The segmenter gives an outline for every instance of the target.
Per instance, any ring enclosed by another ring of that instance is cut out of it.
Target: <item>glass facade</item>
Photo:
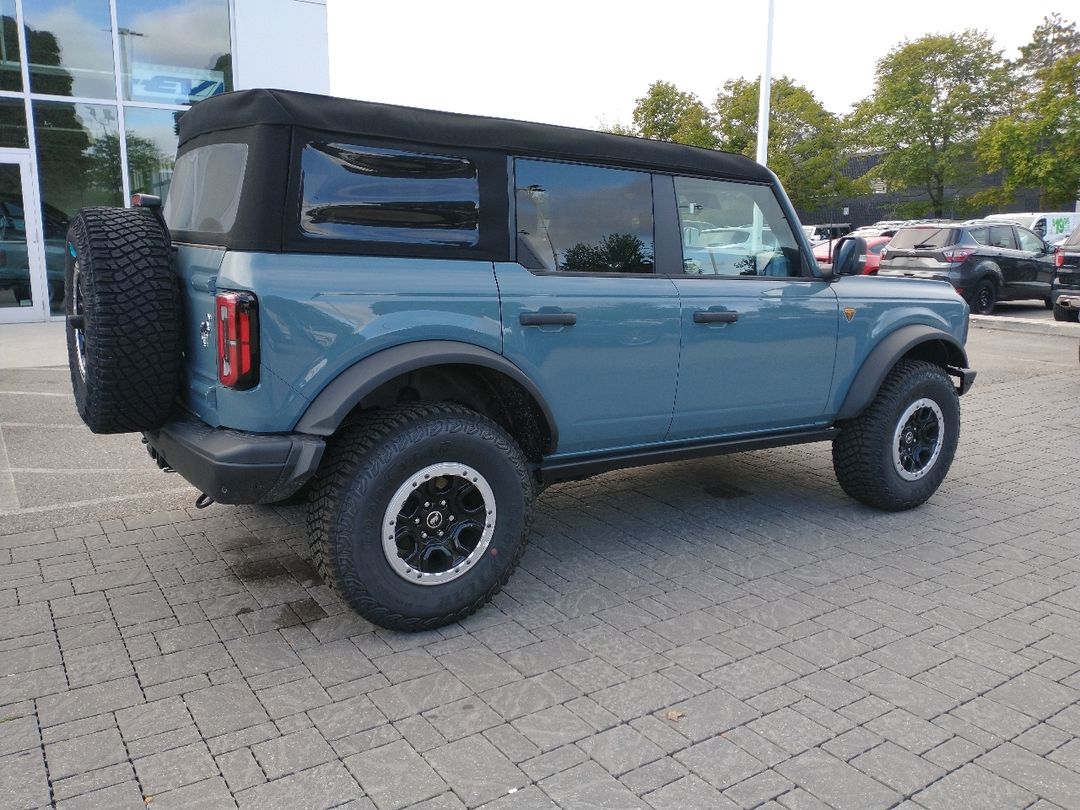
[[[120,205],[137,191],[166,196],[170,185],[177,142],[177,119],[192,103],[233,89],[230,0],[0,0],[0,178],[5,160],[18,160],[16,149],[30,154],[36,186],[44,260],[48,282],[36,285],[37,296],[48,295],[51,314],[63,314],[62,262],[67,221],[81,206]],[[28,289],[19,282],[17,296],[0,284],[0,321],[6,309],[41,305],[22,296]],[[4,195],[16,196],[13,179]]]

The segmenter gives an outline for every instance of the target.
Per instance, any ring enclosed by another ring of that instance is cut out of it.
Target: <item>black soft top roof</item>
[[[770,170],[741,155],[665,142],[559,126],[422,109],[272,89],[255,89],[233,92],[201,101],[182,116],[179,129],[179,146],[201,135],[257,125],[300,127],[352,136],[378,137],[449,147],[492,149],[513,153],[640,166],[656,169],[712,175],[769,183],[774,179]]]

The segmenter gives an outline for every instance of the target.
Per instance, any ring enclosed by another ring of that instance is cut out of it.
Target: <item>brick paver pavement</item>
[[[812,445],[618,473],[550,489],[540,498],[530,548],[506,589],[474,617],[438,631],[409,636],[374,628],[353,614],[320,582],[310,564],[300,508],[195,508],[0,536],[0,807],[6,808],[234,807],[616,808],[1066,808],[1080,806],[1080,506],[1080,377],[1074,367],[1015,382],[991,381],[965,397],[961,451],[946,484],[927,506],[901,515],[875,512],[844,498],[832,476],[827,445]]]

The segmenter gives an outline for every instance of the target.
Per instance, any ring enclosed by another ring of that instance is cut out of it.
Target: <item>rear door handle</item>
[[[721,323],[733,323],[737,321],[739,316],[739,312],[729,311],[695,311],[693,317],[694,322],[702,324]]]
[[[566,326],[575,325],[577,317],[575,313],[557,312],[522,312],[519,317],[520,324],[523,326],[538,326],[553,325]]]

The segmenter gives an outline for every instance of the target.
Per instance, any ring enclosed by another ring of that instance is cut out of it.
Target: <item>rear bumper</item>
[[[1062,308],[1067,309],[1080,310],[1080,291],[1061,291],[1054,294],[1052,299],[1055,304]]]
[[[322,438],[303,434],[256,434],[211,427],[192,416],[168,423],[159,430],[144,433],[151,455],[161,464],[172,468],[202,492],[221,503],[234,504],[269,503],[282,500],[295,493],[315,473],[326,445]]]

